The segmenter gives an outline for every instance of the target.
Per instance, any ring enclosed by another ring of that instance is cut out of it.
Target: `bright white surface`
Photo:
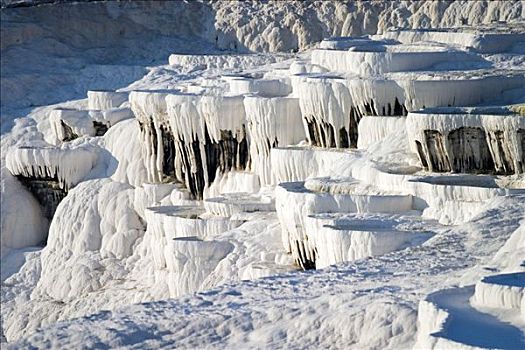
[[[22,46],[2,52],[18,85],[2,77],[2,87],[10,89],[5,102],[22,101],[26,105],[84,97],[91,82],[101,82],[90,89],[103,88],[109,79],[122,93],[89,93],[87,99],[34,109],[28,116],[11,123],[11,114],[1,116],[9,122],[1,141],[15,173],[37,164],[46,169],[60,165],[59,178],[71,188],[51,223],[47,246],[39,251],[29,248],[46,234],[39,206],[4,167],[2,173],[2,340],[20,341],[17,346],[60,347],[98,346],[156,348],[160,347],[299,348],[409,348],[430,338],[430,333],[444,331],[444,338],[472,345],[472,338],[453,338],[449,328],[434,328],[443,320],[418,311],[419,301],[444,288],[470,286],[469,292],[487,275],[516,272],[523,258],[522,220],[525,200],[520,192],[524,179],[423,173],[409,144],[412,132],[403,127],[403,118],[364,117],[359,126],[359,150],[331,150],[305,146],[304,118],[314,116],[323,129],[349,127],[350,109],[384,115],[397,98],[409,111],[432,106],[518,102],[523,88],[523,72],[518,71],[522,55],[506,42],[499,49],[515,51],[476,56],[495,66],[481,71],[477,64],[460,66],[428,59],[417,63],[436,71],[386,73],[378,79],[347,74],[337,77],[314,62],[311,51],[293,55],[220,55],[216,48],[286,51],[305,48],[325,36],[374,33],[390,26],[431,26],[459,24],[464,16],[473,23],[519,18],[520,2],[450,3],[360,2],[351,11],[342,3],[323,2],[314,12],[301,2],[286,4],[241,3],[235,12],[228,2],[184,3],[175,10],[170,2],[149,4],[95,3],[91,12],[88,5],[74,5],[63,13],[69,20],[56,30],[66,44],[85,27],[79,17],[87,16],[107,30],[94,43],[74,39],[76,50],[44,40],[39,26],[54,5],[40,7],[42,14],[26,11],[37,26],[22,35]],[[168,126],[189,141],[198,138],[202,150],[205,122],[211,139],[218,141],[222,129],[236,133],[244,123],[252,157],[247,171],[223,173],[205,189],[206,203],[193,201],[179,183],[162,183],[162,139],[153,144],[141,132],[138,121],[150,123],[150,117],[157,126]],[[82,138],[49,150],[47,142],[55,144],[49,113],[62,107],[86,112],[93,107],[104,110],[87,112],[91,117],[112,122],[106,136],[92,139],[89,129]],[[318,267],[355,259],[320,271],[298,272],[289,253],[289,236],[308,241],[304,249],[319,252]],[[373,216],[374,226],[361,217],[357,228],[309,221],[310,215],[341,211],[342,215]],[[107,40],[124,44],[113,51],[127,58],[115,66],[81,69],[83,62],[106,60],[99,48],[107,47]],[[515,296],[497,285],[498,292],[479,292],[483,305],[508,300],[515,310]],[[24,58],[50,47],[63,48],[64,60],[50,60],[49,54],[40,56],[45,69]],[[174,47],[184,51],[173,58],[174,66],[151,66],[147,73],[125,56],[142,56],[141,64],[165,64]],[[392,70],[392,66],[377,67],[374,58],[355,70],[364,75]],[[501,321],[515,321],[512,314],[472,305]],[[443,44],[433,49],[448,60],[460,54]],[[390,227],[385,217],[407,217],[404,227]],[[296,192],[279,185],[274,195],[274,184],[304,181]],[[457,309],[460,318],[478,315],[470,310]],[[77,150],[88,150],[89,155],[69,159]],[[436,41],[456,42],[456,34]],[[506,331],[499,321],[494,323],[496,332]],[[419,318],[432,326],[416,328]],[[8,22],[11,31],[17,22],[15,16]],[[29,156],[24,145],[39,151]],[[339,66],[335,56],[323,59]],[[275,196],[277,213],[270,210]],[[401,46],[390,52],[399,55]],[[199,235],[202,241],[187,238]],[[8,109],[19,111],[14,103]]]
[[[476,278],[463,279],[462,273],[482,261],[489,261],[516,229],[518,225],[514,218],[524,210],[522,198],[501,198],[472,222],[458,227],[440,229],[435,237],[421,246],[375,258],[345,264],[319,271],[297,274],[285,274],[264,279],[223,286],[180,299],[137,305],[55,325],[25,339],[20,345],[54,344],[73,347],[79,344],[87,345],[99,342],[116,346],[130,340],[130,331],[146,330],[148,336],[133,341],[133,345],[157,348],[176,344],[180,347],[191,348],[208,344],[225,333],[230,335],[221,344],[230,347],[280,347],[285,341],[288,346],[304,347],[321,345],[342,347],[352,341],[356,348],[375,346],[386,348],[410,348],[416,342],[418,303],[425,294],[459,282],[467,284],[475,282]],[[315,336],[305,330],[315,326],[324,330]]]

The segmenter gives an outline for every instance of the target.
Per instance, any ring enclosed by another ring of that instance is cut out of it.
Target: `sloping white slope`
[[[256,347],[287,348],[331,347],[350,348],[409,348],[415,341],[417,303],[424,293],[461,282],[467,284],[475,281],[471,279],[460,279],[463,273],[477,264],[485,265],[519,226],[515,219],[525,208],[525,202],[523,196],[501,198],[469,224],[443,230],[422,246],[324,270],[299,274],[277,276],[225,286],[180,299],[132,306],[113,312],[104,312],[55,325],[44,329],[16,344],[13,348],[30,346],[74,348],[80,346],[89,347],[102,346],[130,348],[143,347],[153,348],[168,347],[186,348],[205,347],[252,348]]]

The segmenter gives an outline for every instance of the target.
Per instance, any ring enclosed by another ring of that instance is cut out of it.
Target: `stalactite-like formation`
[[[407,121],[407,132],[413,139],[413,149],[419,156],[422,166],[432,172],[448,172],[482,174],[509,175],[524,172],[523,166],[524,130],[520,126],[525,124],[523,117],[502,110],[500,115],[485,115],[462,113],[449,114],[445,113],[411,113]]]
[[[430,171],[441,172],[447,172],[451,170],[449,160],[445,150],[443,139],[443,135],[438,131],[432,130],[424,130],[425,139],[428,151],[428,156],[430,160]]]
[[[490,154],[488,145],[485,136],[485,132],[481,128],[465,127],[461,127],[452,131],[448,134],[447,140],[451,156],[450,159],[453,171],[460,173],[485,173],[494,171],[494,163]]]
[[[489,131],[487,134],[488,139],[492,157],[494,161],[495,174],[506,175],[510,175],[515,172],[514,165],[511,156],[510,145],[505,138],[505,133],[501,130],[497,130],[493,131]]]
[[[61,148],[45,147],[22,147],[10,149],[6,156],[6,165],[10,172],[29,190],[42,206],[43,212],[46,218],[50,220],[52,219],[58,205],[67,194],[69,190],[81,181],[89,173],[96,163],[97,157],[96,153],[88,146],[75,148],[65,147]]]
[[[218,97],[177,94],[164,94],[152,92],[135,92],[131,94],[132,105],[137,116],[146,147],[146,155],[149,160],[149,170],[153,182],[161,182],[178,181],[183,182],[195,198],[202,200],[205,188],[215,180],[217,175],[234,170],[245,170],[249,165],[250,160],[248,138],[246,134],[244,110],[241,97]],[[154,98],[157,104],[151,103]]]
[[[211,139],[208,132],[208,128],[205,125],[204,139],[202,143],[197,136],[193,141],[188,141],[181,137],[177,141],[178,149],[181,155],[182,163],[182,171],[185,182],[193,196],[201,200],[206,186],[214,181],[218,170],[222,174],[232,170],[243,170],[247,167],[249,158],[248,147],[244,126],[243,124],[241,131],[238,135],[234,135],[231,130],[220,130],[220,138],[217,143]],[[164,165],[171,159],[164,157]]]

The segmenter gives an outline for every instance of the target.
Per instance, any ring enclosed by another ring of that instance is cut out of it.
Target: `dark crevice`
[[[361,118],[361,115],[355,107],[352,107],[350,111],[349,123],[349,127],[348,131],[349,135],[349,147],[352,148],[357,148],[358,136],[358,124]]]
[[[163,161],[162,168],[163,174],[169,178],[174,180],[176,173],[175,164],[176,154],[175,141],[172,132],[167,128],[162,125],[160,128],[163,146]]]
[[[108,129],[108,125],[104,123],[96,121],[93,121],[93,126],[95,130],[95,136],[102,136],[106,133]]]
[[[349,146],[349,141],[348,134],[344,126],[339,131],[339,140],[341,148],[348,148]]]
[[[452,171],[460,173],[490,173],[494,172],[494,163],[490,153],[484,130],[478,127],[461,127],[450,132],[447,139],[450,152],[450,158],[452,166]]]
[[[404,116],[408,114],[405,107],[402,105],[400,103],[397,97],[395,98],[394,107],[394,114],[392,115],[399,116]]]
[[[57,175],[50,177],[30,177],[19,175],[15,176],[29,191],[41,206],[44,217],[45,217],[50,223],[60,202],[66,197],[68,190],[63,187],[58,179]],[[44,245],[47,241],[47,236],[43,243]]]

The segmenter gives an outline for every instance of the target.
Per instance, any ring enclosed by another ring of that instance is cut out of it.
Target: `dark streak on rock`
[[[428,169],[428,162],[427,162],[425,154],[423,150],[422,144],[419,141],[415,140],[416,144],[418,155],[423,167],[426,169]]]
[[[444,147],[443,138],[442,134],[438,131],[434,130],[424,130],[425,140],[428,152],[429,152],[428,157],[430,161],[430,171],[439,172],[450,172],[450,163],[446,152]]]
[[[450,132],[447,138],[450,152],[450,158],[453,171],[460,173],[492,173],[494,170],[494,165],[485,136],[484,130],[478,127],[461,127]]]
[[[65,135],[63,139],[59,141],[66,142],[71,141],[79,137],[78,135],[73,132],[72,128],[68,125],[62,120],[61,121],[61,126],[63,130],[64,135]]]

